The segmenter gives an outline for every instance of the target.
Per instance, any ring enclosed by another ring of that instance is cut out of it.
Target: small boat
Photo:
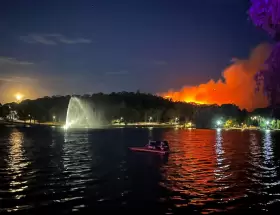
[[[130,150],[134,151],[145,152],[150,152],[164,154],[168,154],[170,152],[169,147],[169,145],[167,141],[149,141],[149,142],[146,146],[142,147],[130,147]]]

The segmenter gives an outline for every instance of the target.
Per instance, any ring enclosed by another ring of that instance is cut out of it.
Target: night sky
[[[137,91],[156,93],[166,91],[171,88],[178,89],[185,85],[196,85],[212,78],[216,80],[221,77],[221,73],[234,57],[243,58],[247,57],[251,49],[263,42],[269,40],[266,34],[255,28],[248,18],[247,13],[249,6],[249,1],[243,0],[144,0],[101,0],[97,1],[91,0],[48,0],[44,1],[32,0],[2,0],[0,8],[0,24],[1,28],[0,51],[0,102],[4,103],[11,100],[14,93],[19,92],[30,98],[47,95],[83,94],[88,93],[120,91]]]

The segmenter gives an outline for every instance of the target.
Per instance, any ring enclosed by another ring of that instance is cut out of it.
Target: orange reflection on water
[[[169,163],[170,167],[167,167],[166,172],[167,181],[171,182],[171,190],[180,192],[180,195],[187,195],[191,197],[189,201],[185,203],[181,202],[176,206],[185,206],[189,204],[202,205],[207,201],[213,200],[210,194],[216,191],[218,187],[214,187],[216,163],[216,154],[215,149],[213,146],[213,142],[215,142],[214,135],[210,134],[216,131],[207,130],[201,131],[198,136],[197,131],[193,130],[186,131],[180,129],[177,133],[173,132],[167,133],[164,139],[170,139],[174,140],[171,144],[170,142],[171,148],[177,153],[171,154],[172,158]]]
[[[169,160],[167,165],[163,167],[163,175],[167,182],[162,185],[172,192],[172,201],[177,208],[193,207],[198,208],[202,214],[228,210],[232,209],[232,202],[241,200],[245,195],[247,183],[245,171],[246,171],[246,157],[248,153],[248,146],[241,141],[241,138],[247,138],[247,133],[245,137],[240,131],[235,132],[220,130],[202,130],[196,129],[194,130],[182,130],[170,131],[165,133],[164,139],[170,140],[170,147],[172,152],[169,156]]]

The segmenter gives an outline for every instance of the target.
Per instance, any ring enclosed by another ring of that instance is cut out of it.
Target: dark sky
[[[244,0],[122,0],[72,0],[48,0],[44,1],[32,0],[1,0],[0,15],[1,36],[0,43],[0,87],[4,89],[0,98],[0,102],[8,100],[5,96],[19,90],[31,97],[47,94],[59,94],[86,93],[120,91],[134,91],[138,90],[153,93],[166,91],[170,88],[180,88],[184,85],[195,85],[207,81],[211,78],[216,79],[220,78],[221,73],[233,57],[243,58],[248,56],[250,50],[260,43],[266,41],[267,37],[250,23],[246,13],[249,7],[248,1]]]

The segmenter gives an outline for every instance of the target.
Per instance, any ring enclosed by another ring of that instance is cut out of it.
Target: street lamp
[[[221,121],[219,119],[217,122],[218,127],[219,126],[221,125]]]
[[[188,128],[191,128],[192,126],[192,122],[188,122],[187,125]]]
[[[53,116],[53,121],[57,120],[56,119],[56,116],[54,114]]]
[[[267,120],[266,123],[266,129],[268,129],[268,127],[270,123],[271,122]]]
[[[149,118],[149,122],[151,122],[153,118],[150,116]]]

